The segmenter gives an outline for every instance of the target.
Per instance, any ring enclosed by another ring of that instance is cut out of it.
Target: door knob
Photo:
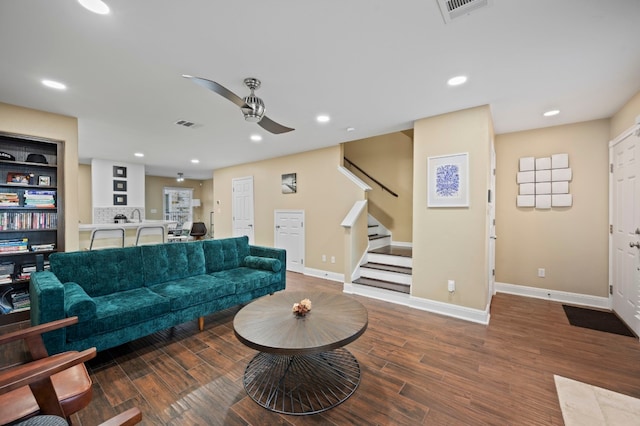
[[[634,242],[636,243],[630,242],[629,245],[631,247],[635,247],[640,249],[640,242]]]

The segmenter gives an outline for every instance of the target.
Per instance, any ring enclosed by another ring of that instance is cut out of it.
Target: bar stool
[[[89,250],[99,249],[120,247],[124,247],[125,237],[125,229],[121,227],[112,227],[110,228],[106,228],[94,229],[91,233],[91,238],[90,243]],[[98,247],[94,247],[94,243],[98,240],[112,240],[107,242],[103,245]],[[114,245],[114,240],[120,239],[120,245]]]
[[[150,225],[148,226],[141,226],[137,229],[136,236],[136,246],[140,245],[144,245],[161,243],[165,243],[165,228],[160,225]],[[146,236],[160,236],[161,241],[141,242],[140,238]]]

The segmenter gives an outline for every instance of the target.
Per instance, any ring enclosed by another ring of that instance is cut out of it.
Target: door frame
[[[609,286],[608,293],[610,310],[615,311],[613,292],[615,292],[613,275],[614,261],[614,253],[615,249],[614,244],[614,236],[611,227],[613,226],[615,213],[614,208],[614,174],[611,167],[613,167],[615,156],[615,147],[632,135],[640,136],[640,123],[631,127],[613,139],[609,143],[609,163],[610,167],[609,180],[609,225],[610,229],[608,241],[609,243],[609,252],[608,273]],[[638,333],[640,327],[636,327],[637,324],[627,324],[634,332]],[[640,282],[637,281],[635,275],[633,280],[636,284],[636,291],[637,289],[640,297]],[[636,319],[640,322],[640,315],[637,309]]]
[[[274,247],[278,247],[278,233],[277,229],[278,219],[278,213],[297,213],[301,214],[301,220],[303,224],[301,227],[302,228],[301,237],[302,241],[300,243],[300,258],[302,259],[301,270],[299,271],[291,271],[295,272],[304,273],[305,265],[305,255],[306,235],[306,231],[304,226],[305,218],[305,210],[295,209],[275,209],[274,212]],[[287,255],[287,259],[289,259],[289,255]]]

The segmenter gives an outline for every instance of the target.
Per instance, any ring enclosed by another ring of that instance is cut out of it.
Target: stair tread
[[[369,249],[369,253],[378,254],[384,254],[393,256],[406,257],[412,257],[412,247],[394,246],[390,245],[386,246],[370,250]]]
[[[405,284],[394,283],[392,282],[381,280],[363,277],[361,277],[353,281],[354,284],[365,285],[378,288],[395,291],[407,294],[411,293],[410,292],[410,286]]]
[[[372,262],[368,262],[368,263],[361,265],[361,268],[366,268],[378,270],[382,271],[393,272],[411,275],[412,273],[412,268],[408,267],[392,265]]]
[[[390,237],[390,235],[372,234],[370,235],[368,235],[368,239],[371,240],[380,239],[388,237]]]

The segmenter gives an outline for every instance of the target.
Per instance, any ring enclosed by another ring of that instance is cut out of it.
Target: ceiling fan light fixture
[[[184,173],[180,172],[176,174],[178,175],[177,176],[176,181],[179,182],[183,182],[184,180],[183,174]]]
[[[244,98],[245,105],[241,109],[243,113],[245,120],[249,122],[259,122],[263,118],[265,111],[265,107],[263,101],[255,95],[252,94]]]

